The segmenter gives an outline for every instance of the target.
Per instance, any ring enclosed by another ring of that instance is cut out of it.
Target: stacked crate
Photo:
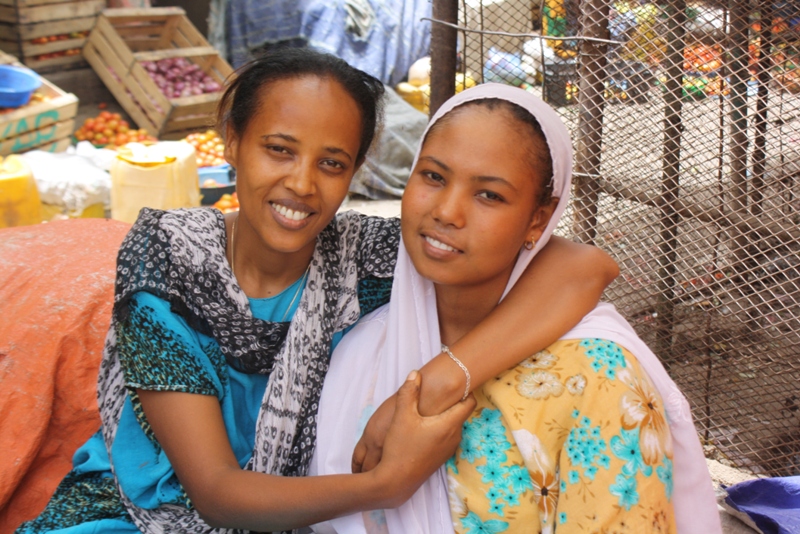
[[[159,89],[142,65],[141,61],[156,61],[160,59],[182,57],[195,64],[221,85],[232,72],[231,67],[190,22],[181,8],[169,7],[145,9],[126,8],[105,10],[100,16],[85,45],[83,55],[120,104],[139,127],[162,139],[179,139],[194,131],[208,128],[212,123],[217,104],[221,96],[220,92],[168,99]]]
[[[73,94],[67,93],[43,78],[42,85],[36,92],[42,99],[35,98],[28,104],[19,108],[7,109],[0,109],[0,156],[23,152],[34,149],[55,152],[63,152],[71,143],[71,138],[75,125],[75,118],[78,108],[78,99]],[[20,65],[16,59],[0,51],[0,64]]]
[[[52,0],[0,0],[0,49],[18,58],[27,66],[40,72],[77,67],[84,63],[80,51],[99,14],[105,6],[105,0],[82,0],[78,1]]]

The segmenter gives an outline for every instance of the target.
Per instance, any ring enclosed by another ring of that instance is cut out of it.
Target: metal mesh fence
[[[689,399],[707,455],[756,472],[775,476],[800,474],[800,203],[800,2],[789,0],[731,0],[726,2],[570,0],[458,0],[458,71],[477,82],[496,81],[518,85],[540,95],[556,107],[571,130],[575,149],[575,182],[571,212],[562,220],[561,234],[599,245],[616,257],[623,273],[606,294],[660,357]]]

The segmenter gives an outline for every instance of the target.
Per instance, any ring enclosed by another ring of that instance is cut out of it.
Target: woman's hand
[[[397,393],[391,425],[387,429],[380,460],[374,471],[380,480],[388,480],[395,495],[391,502],[385,507],[396,507],[406,501],[419,487],[426,480],[453,455],[461,439],[463,424],[473,411],[476,405],[474,397],[470,396],[465,401],[459,402],[439,415],[425,417],[419,414],[419,400],[421,384],[421,375],[414,370]]]
[[[425,417],[419,414],[420,375],[415,371],[396,394],[396,407],[387,431],[381,462],[370,473],[313,477],[283,477],[241,470],[231,448],[217,397],[186,393],[137,390],[144,412],[159,443],[166,453],[180,481],[202,518],[211,526],[261,531],[288,530],[360,511],[398,506],[407,500],[421,484],[453,454],[460,441],[462,424],[475,408],[475,399],[460,402],[440,415]]]
[[[386,436],[391,425],[395,411],[397,399],[397,392],[385,401],[381,405],[370,418],[354,450],[351,463],[351,469],[353,473],[358,473],[370,471],[380,462]]]
[[[595,307],[603,291],[620,272],[616,264],[605,252],[595,247],[576,243],[553,235],[550,241],[531,263],[517,284],[496,310],[471,332],[451,347],[470,371],[472,390],[555,341],[581,320],[583,316]],[[460,400],[466,383],[464,372],[443,352],[426,364],[419,372],[424,376],[419,412],[425,415],[438,413]],[[352,473],[367,472],[380,462],[385,437],[394,409],[394,398],[390,397],[379,408],[370,419],[354,451],[352,462]]]

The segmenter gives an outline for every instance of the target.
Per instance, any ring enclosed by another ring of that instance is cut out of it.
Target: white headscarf
[[[417,272],[401,241],[390,303],[363,318],[344,338],[334,353],[323,389],[318,417],[318,442],[310,474],[349,473],[352,453],[367,421],[377,407],[398,389],[411,371],[420,368],[440,352],[439,325],[433,284]],[[685,398],[655,357],[611,305],[602,304],[562,339],[601,338],[615,341],[635,354],[665,400],[674,442],[674,504],[680,533],[699,532],[713,534],[721,531],[714,495],[704,458]],[[533,249],[521,251],[503,295],[511,289],[531,260],[548,241],[568,203],[571,184],[572,148],[569,132],[554,110],[537,97],[518,88],[489,83],[467,90],[448,100],[433,117],[425,133],[443,116],[458,106],[473,100],[491,98],[509,101],[530,112],[540,125],[547,141],[553,165],[553,196],[560,199],[545,230]],[[392,533],[444,534],[454,532],[447,494],[446,473],[443,466],[402,507],[384,511],[386,528]],[[384,516],[374,512],[341,517],[314,529],[321,532],[348,534],[386,531],[374,525],[384,522]]]

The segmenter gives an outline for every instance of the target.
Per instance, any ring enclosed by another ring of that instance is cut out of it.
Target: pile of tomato
[[[30,44],[43,44],[56,41],[73,39],[84,38],[89,35],[89,31],[88,30],[84,31],[76,32],[48,36],[38,37],[30,40]]]
[[[38,55],[33,57],[35,60],[39,61],[61,57],[68,56],[72,56],[81,55],[82,49],[80,48],[75,48],[71,49],[55,52]]]
[[[104,146],[111,145],[112,148],[124,145],[129,142],[154,142],[158,139],[151,136],[143,129],[131,129],[129,123],[121,118],[121,114],[102,111],[97,117],[85,119],[83,125],[73,134],[78,141],[89,141],[98,146]]]
[[[225,164],[224,155],[224,142],[214,130],[207,130],[206,132],[190,134],[184,139],[195,148],[197,164],[199,168]]]

